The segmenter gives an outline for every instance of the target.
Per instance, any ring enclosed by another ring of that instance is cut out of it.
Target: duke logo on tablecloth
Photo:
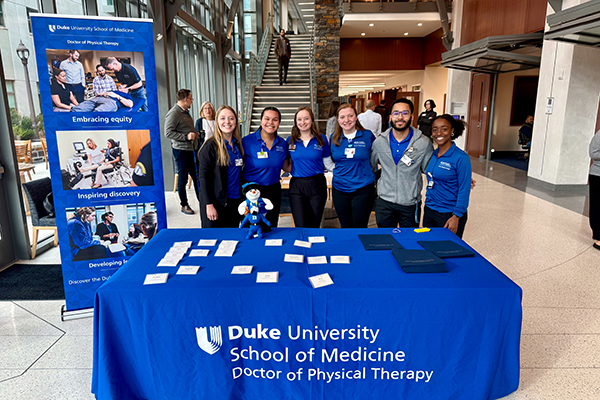
[[[221,326],[217,326],[213,327],[209,327],[210,331],[210,340],[209,340],[207,331],[207,327],[202,327],[196,328],[196,334],[197,342],[199,347],[206,352],[211,355],[215,354],[222,346],[222,337]]]

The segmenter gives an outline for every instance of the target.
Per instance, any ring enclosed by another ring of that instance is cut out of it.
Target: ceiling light
[[[406,36],[410,33],[406,32],[405,31],[404,36]]]
[[[361,32],[361,36],[365,36],[367,34],[363,32],[362,34]]]
[[[372,23],[370,23],[369,26],[372,27],[375,25]]]
[[[424,25],[421,23],[416,24],[419,26],[420,26]]]

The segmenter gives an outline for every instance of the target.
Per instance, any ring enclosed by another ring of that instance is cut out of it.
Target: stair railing
[[[246,86],[244,92],[243,103],[245,107],[243,115],[241,136],[247,136],[250,132],[255,88],[261,84],[271,45],[273,34],[272,16],[269,14],[268,20],[265,26],[265,30],[261,39],[259,50],[257,57],[251,52],[248,68]]]
[[[314,29],[312,27],[310,36],[309,57],[310,83],[309,81],[310,89],[311,107],[316,118],[319,116],[317,98],[316,70],[315,63],[314,41],[315,41]]]

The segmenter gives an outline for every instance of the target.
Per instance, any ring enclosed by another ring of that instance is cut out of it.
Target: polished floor
[[[600,251],[592,248],[591,232],[588,224],[585,192],[554,193],[528,181],[525,172],[496,163],[472,160],[477,184],[472,193],[467,226],[464,239],[485,257],[523,288],[523,322],[521,348],[521,382],[518,390],[504,399],[560,399],[595,400],[600,398],[600,292]],[[91,318],[64,322],[60,322],[60,308],[64,301],[15,301],[0,303],[0,399],[94,399],[90,393],[92,358],[92,322]],[[183,215],[179,210],[176,195],[167,192],[169,227],[199,227],[199,217]],[[40,264],[59,263],[58,252],[54,249],[38,256],[34,262]],[[326,220],[326,227],[336,227],[336,220]],[[283,226],[290,226],[290,218],[282,218]]]

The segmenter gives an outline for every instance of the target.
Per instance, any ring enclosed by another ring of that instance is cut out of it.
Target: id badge
[[[236,159],[235,160],[235,166],[238,167],[242,167],[243,165],[243,160],[240,158]]]
[[[345,151],[346,158],[353,158],[355,154],[355,148],[346,148]]]
[[[409,166],[414,162],[409,156],[405,154],[400,160],[408,166]]]
[[[433,180],[430,180],[427,185],[427,186],[429,189],[433,188],[434,182]]]
[[[296,149],[296,145],[294,144],[290,144],[289,147],[289,151],[295,151]]]
[[[261,152],[263,151],[257,153],[258,160],[259,159],[267,159],[268,157],[268,153],[266,152]]]

